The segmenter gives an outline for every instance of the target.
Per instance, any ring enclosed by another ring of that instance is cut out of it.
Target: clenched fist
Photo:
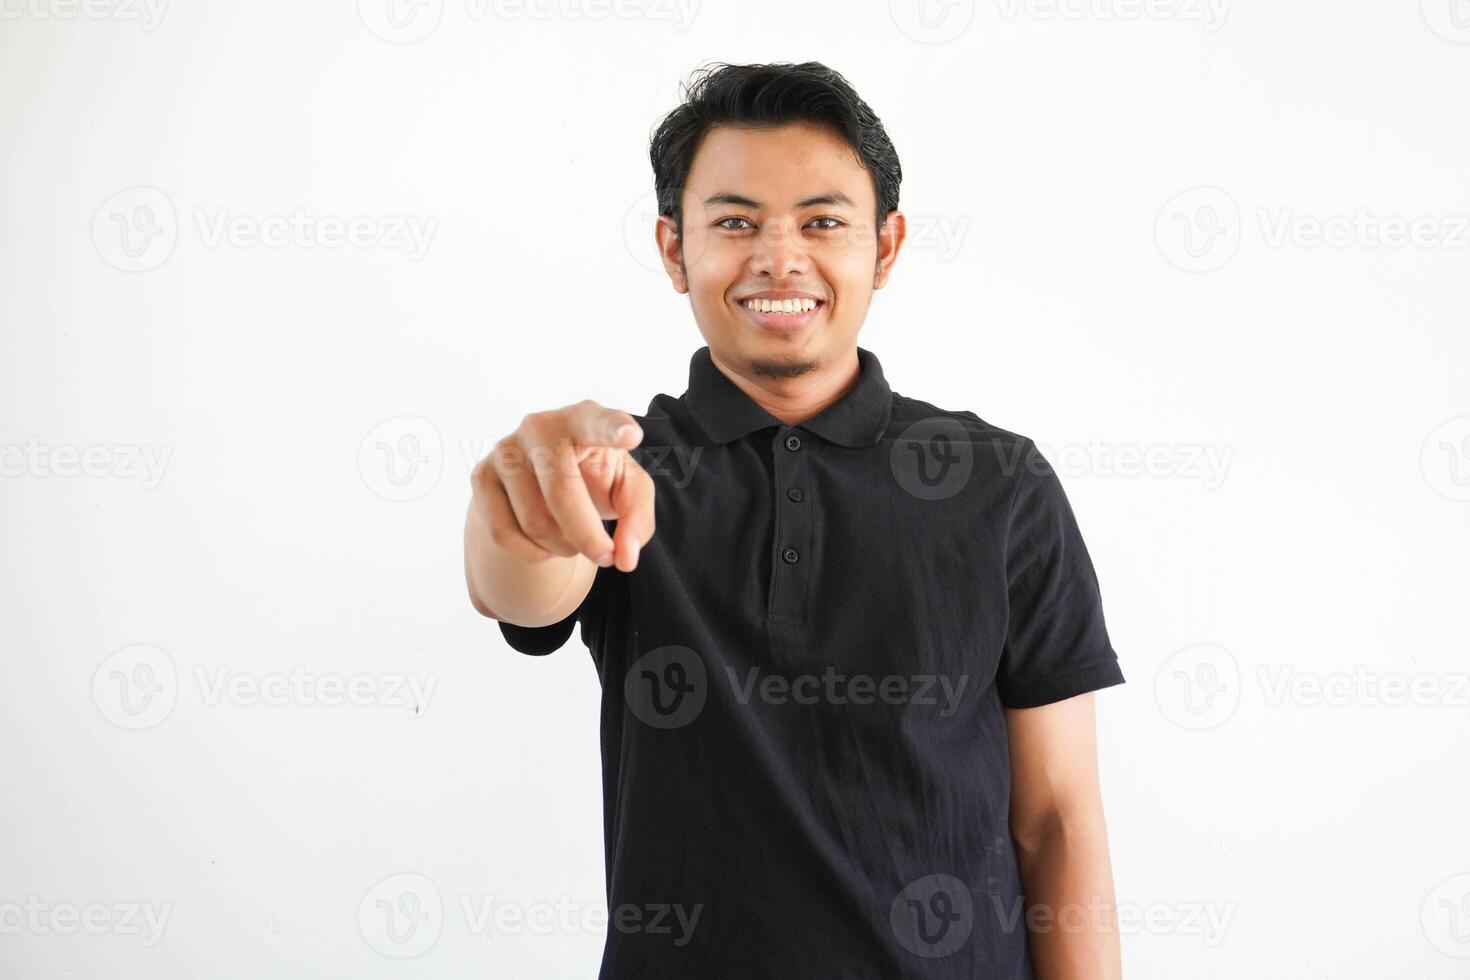
[[[644,434],[631,415],[586,400],[561,409],[531,413],[477,465],[472,475],[474,502],[487,524],[490,537],[497,545],[526,562],[541,563],[554,556],[582,555],[604,568],[612,564],[625,573],[636,568],[639,549],[655,531],[653,480],[628,452],[639,444]],[[601,521],[616,518],[615,538],[608,535]]]

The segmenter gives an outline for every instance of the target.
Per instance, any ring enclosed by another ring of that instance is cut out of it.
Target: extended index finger
[[[621,470],[611,489],[610,502],[617,514],[617,523],[614,533],[614,563],[619,570],[627,572],[635,569],[640,549],[653,537],[655,529],[655,486],[651,477],[631,455],[624,453]]]

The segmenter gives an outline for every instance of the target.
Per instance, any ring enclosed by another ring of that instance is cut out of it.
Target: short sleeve
[[[1007,630],[996,681],[1000,701],[1008,708],[1036,707],[1125,682],[1106,628],[1097,576],[1058,475],[1032,442],[1024,440],[1005,546],[1009,611]]]
[[[565,645],[577,624],[581,622],[583,642],[592,648],[601,627],[604,596],[609,568],[599,568],[587,595],[577,609],[557,623],[536,627],[529,627],[498,621],[502,635],[513,650],[527,655],[542,656],[555,652]]]

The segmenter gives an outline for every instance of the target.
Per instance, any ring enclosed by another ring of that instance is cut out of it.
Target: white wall
[[[1320,4],[1175,0],[957,0],[855,4],[535,0],[529,9],[471,0],[430,0],[399,29],[386,20],[387,2],[0,0],[0,455],[0,643],[0,975],[7,977],[593,977],[603,881],[595,673],[579,644],[543,661],[514,655],[464,598],[459,539],[470,463],[526,412],[589,397],[641,413],[655,392],[681,393],[698,332],[651,259],[646,139],[681,75],[704,61],[821,60],[846,73],[884,119],[902,156],[911,239],[862,336],[899,390],[1031,435],[1056,457],[1094,555],[1128,685],[1099,695],[1104,776],[1120,901],[1148,919],[1124,940],[1130,978],[1453,978],[1470,971],[1466,536],[1470,529],[1470,338],[1467,323],[1470,7],[1462,0]],[[332,246],[313,231],[268,248],[240,235],[296,210],[315,219],[361,219],[367,246]],[[378,899],[418,894],[430,919],[407,945],[384,936]],[[292,677],[357,685],[371,705],[314,703]],[[378,441],[412,450],[416,477],[395,486]],[[117,219],[157,230],[137,255],[127,254]],[[1149,471],[1119,474],[1133,452],[1152,452]],[[1414,218],[1414,243],[1380,244]],[[402,698],[404,677],[432,687]]]

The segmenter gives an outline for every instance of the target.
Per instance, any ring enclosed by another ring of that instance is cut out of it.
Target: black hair
[[[695,71],[692,80],[682,86],[683,103],[665,116],[651,138],[650,149],[659,214],[674,218],[676,230],[682,235],[681,196],[697,150],[705,134],[716,124],[755,128],[802,122],[829,126],[853,148],[872,178],[876,200],[875,228],[881,228],[889,212],[897,208],[902,174],[898,156],[879,118],[842,75],[817,61],[798,64],[784,63],[741,65],[717,63]]]

